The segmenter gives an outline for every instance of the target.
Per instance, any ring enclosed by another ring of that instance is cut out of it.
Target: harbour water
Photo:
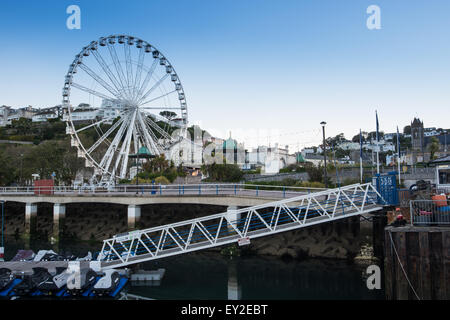
[[[237,299],[298,300],[302,299],[377,300],[385,299],[384,290],[369,290],[366,285],[366,269],[369,264],[351,263],[340,260],[316,259],[308,259],[301,261],[259,256],[227,257],[215,252],[198,252],[163,259],[142,264],[138,267],[148,270],[164,268],[166,272],[161,282],[148,286],[128,285],[123,292],[151,299]],[[48,243],[34,242],[28,247],[36,252],[40,249],[51,249],[64,255],[73,254],[79,256],[85,256],[88,251],[94,252],[100,248],[100,243],[74,242],[62,243],[57,247]],[[23,243],[17,242],[10,242],[6,244],[5,257],[10,260],[18,250],[23,248]]]

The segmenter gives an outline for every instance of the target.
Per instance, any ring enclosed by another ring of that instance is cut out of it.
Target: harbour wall
[[[371,223],[366,223],[361,227],[359,217],[346,219],[295,230],[252,240],[250,245],[241,248],[251,254],[298,258],[312,257],[346,259],[352,259],[360,253],[362,243],[372,244]],[[127,220],[127,206],[118,204],[92,203],[75,203],[66,205],[64,219],[59,222],[59,236],[61,240],[76,241],[99,241],[130,230],[129,220]],[[27,227],[29,230],[29,238],[46,241],[55,236],[54,207],[53,203],[37,203],[37,212],[30,226],[27,226],[25,215],[25,204],[16,202],[6,202],[5,209],[5,235],[7,241],[27,238]],[[191,204],[153,204],[140,206],[140,218],[135,223],[133,229],[148,228],[214,214],[227,211],[227,206]],[[212,250],[221,250],[220,247]]]

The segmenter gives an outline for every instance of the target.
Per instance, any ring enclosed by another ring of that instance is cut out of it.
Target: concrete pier
[[[385,230],[385,276],[386,298],[390,300],[445,300],[450,299],[450,227],[421,227],[407,226],[405,227],[387,227]]]
[[[238,281],[237,268],[236,261],[230,261],[228,267],[228,284],[227,288],[228,296],[228,300],[241,300],[242,296],[242,291]]]
[[[237,206],[228,206],[227,211],[227,215],[228,221],[236,227],[239,222],[238,220],[241,219],[241,214],[237,212],[238,208]],[[229,233],[230,231],[231,233],[234,229],[230,226],[228,228]]]
[[[59,241],[60,237],[63,227],[66,214],[66,206],[63,204],[54,204],[53,209],[53,238],[57,241]]]
[[[36,230],[37,208],[37,204],[35,203],[26,203],[25,208],[25,232],[23,236],[28,239],[29,239],[30,235]]]
[[[129,205],[127,210],[128,214],[127,213],[128,225],[128,229],[136,229],[137,227],[137,223],[139,222],[141,215],[141,207],[139,206],[133,205]]]

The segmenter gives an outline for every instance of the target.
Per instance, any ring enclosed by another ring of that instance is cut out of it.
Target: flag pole
[[[377,157],[377,174],[381,173],[380,172],[379,163],[379,126],[377,112],[376,110],[376,131],[377,149],[376,153]]]
[[[362,157],[362,141],[361,128],[360,130],[360,182],[362,185],[363,181],[363,169],[362,160],[363,162]]]
[[[401,174],[400,157],[400,149],[399,134],[398,125],[397,127],[397,144],[398,160],[398,166],[399,182],[399,186],[401,183]]]

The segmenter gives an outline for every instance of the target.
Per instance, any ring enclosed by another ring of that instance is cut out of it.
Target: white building
[[[63,112],[62,111],[62,107],[63,106],[59,105],[58,106],[47,108],[42,109],[38,112],[32,117],[32,122],[45,122],[49,120],[50,119],[55,119],[60,118]]]
[[[291,164],[296,164],[296,159],[295,155],[290,155],[289,152],[288,146],[285,146],[285,148],[281,148],[275,143],[275,147],[259,146],[248,153],[248,162],[250,165],[254,165],[262,167],[262,173],[271,174],[280,172],[279,170]]]
[[[303,157],[307,154],[314,154],[315,152],[314,153],[314,148],[303,148],[301,151],[301,153]]]
[[[94,108],[93,108],[88,104],[79,104],[76,108],[72,109],[70,113],[71,119],[73,122],[77,122],[90,121],[96,120],[100,113],[100,109]],[[65,112],[63,116],[63,120],[65,121],[69,120],[69,113]]]
[[[435,136],[440,134],[442,132],[437,131],[436,128],[426,128],[424,131],[424,136],[426,137],[430,137]]]
[[[33,116],[32,118],[32,122],[45,122],[49,120],[50,119],[57,119],[59,115],[51,111],[41,111]]]
[[[358,143],[347,141],[340,143],[337,147],[343,150],[359,150],[360,148],[360,144]]]
[[[364,149],[376,152],[378,149],[379,151],[380,152],[384,152],[391,151],[395,152],[396,150],[396,145],[391,142],[387,142],[384,140],[380,139],[379,143],[378,143],[375,141],[363,144],[363,149]]]
[[[204,153],[204,149],[201,143],[195,143],[186,139],[183,139],[170,148],[165,154],[166,159],[172,160],[175,166],[182,164],[187,167],[200,168],[203,162],[202,161]]]
[[[0,126],[5,126],[12,123],[8,120],[8,118],[11,108],[10,106],[2,105],[4,106],[0,106]]]
[[[21,118],[32,119],[32,118],[39,110],[34,108],[31,106],[21,108],[17,109],[12,108],[12,107],[4,105],[0,107],[0,126],[4,126],[12,124],[12,120],[18,120]]]
[[[307,162],[311,162],[314,166],[324,165],[324,157],[323,155],[315,154],[307,154],[304,156],[304,160]]]

